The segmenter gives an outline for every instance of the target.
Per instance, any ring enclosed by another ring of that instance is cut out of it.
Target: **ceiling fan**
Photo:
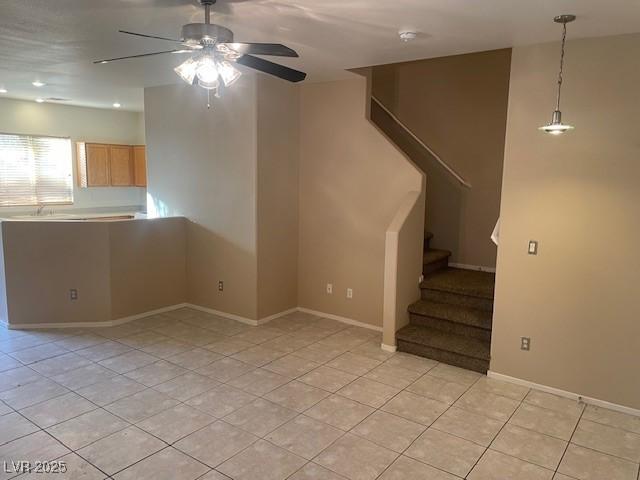
[[[95,61],[96,64],[104,64],[121,60],[167,54],[171,53],[178,54],[189,53],[193,55],[173,70],[187,83],[199,86],[219,96],[220,89],[231,86],[240,76],[241,72],[234,67],[235,63],[266,73],[291,82],[300,82],[306,78],[306,73],[254,56],[255,55],[290,57],[299,57],[296,52],[282,44],[264,43],[235,43],[233,32],[227,28],[210,22],[211,8],[217,0],[198,0],[205,10],[205,23],[189,23],[182,27],[181,38],[176,39],[121,30],[118,31],[125,34],[168,41],[176,44],[176,48],[157,52],[113,58]]]

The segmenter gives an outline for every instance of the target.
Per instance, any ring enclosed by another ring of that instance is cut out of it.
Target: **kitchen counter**
[[[66,222],[89,221],[117,221],[139,219],[146,219],[147,215],[139,212],[116,212],[110,213],[94,213],[62,214],[28,215],[23,215],[11,216],[0,218],[0,221],[40,222]]]

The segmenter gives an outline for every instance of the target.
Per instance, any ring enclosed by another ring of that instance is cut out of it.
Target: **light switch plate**
[[[529,241],[528,250],[528,254],[533,255],[537,255],[538,249],[538,242],[533,240],[531,240]]]

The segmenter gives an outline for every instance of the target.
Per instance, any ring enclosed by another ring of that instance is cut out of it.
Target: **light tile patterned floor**
[[[382,352],[378,333],[298,312],[255,328],[188,308],[110,328],[33,331],[0,330],[0,461],[29,461],[65,460],[69,470],[66,475],[23,475],[18,478],[64,479],[271,480],[457,480],[639,480],[640,419],[505,383],[419,357]],[[16,476],[0,470],[0,480]]]

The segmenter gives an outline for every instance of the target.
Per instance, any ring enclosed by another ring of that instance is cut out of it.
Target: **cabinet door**
[[[132,150],[131,146],[114,145],[110,145],[110,177],[112,186],[131,186],[134,184],[133,179],[133,173]]]
[[[136,186],[145,187],[147,186],[146,156],[146,149],[144,145],[133,146],[134,172],[134,182]]]
[[[96,186],[109,186],[110,182],[109,165],[109,145],[87,143],[85,148],[86,158],[86,176],[87,186],[91,187]]]

